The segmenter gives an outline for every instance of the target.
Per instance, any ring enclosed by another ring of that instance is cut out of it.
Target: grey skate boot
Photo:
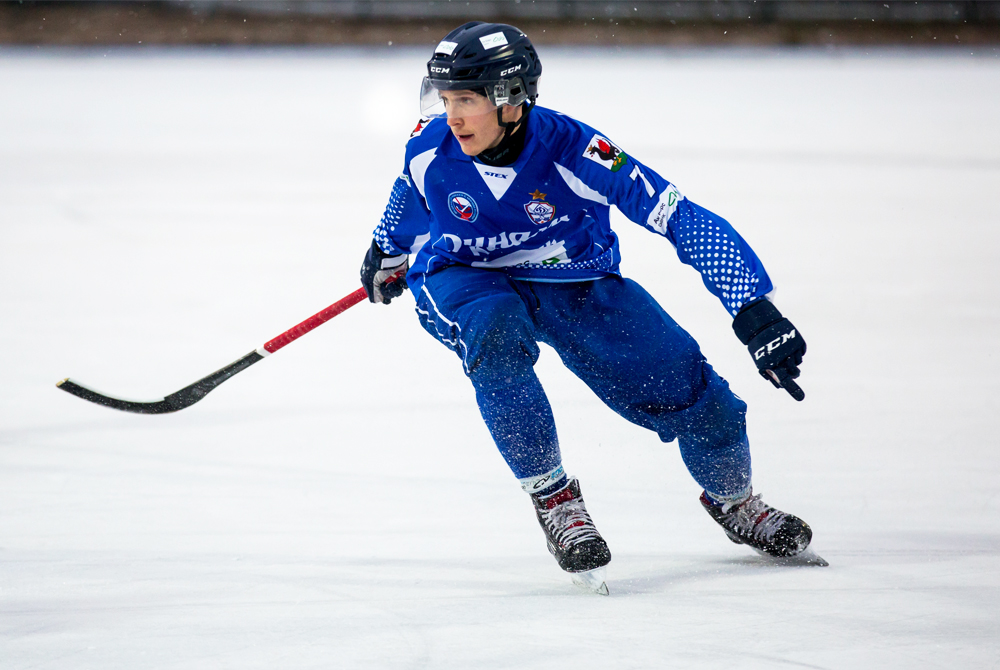
[[[711,499],[704,491],[699,499],[705,509],[724,530],[731,541],[738,544],[746,544],[761,553],[776,557],[789,557],[798,555],[806,549],[810,543],[812,536],[811,528],[803,521],[797,517],[780,511],[768,505],[761,500],[759,495],[751,495],[741,502],[723,505]]]

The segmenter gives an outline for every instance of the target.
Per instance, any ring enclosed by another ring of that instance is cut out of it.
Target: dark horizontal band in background
[[[470,19],[512,22],[528,32],[535,43],[580,45],[757,46],[800,44],[821,45],[1000,45],[1000,2],[924,2],[801,1],[795,0],[651,2],[590,2],[569,0],[436,2],[406,0],[311,2],[208,0],[200,2],[7,2],[0,4],[0,44],[17,45],[407,45],[432,45],[458,23]]]

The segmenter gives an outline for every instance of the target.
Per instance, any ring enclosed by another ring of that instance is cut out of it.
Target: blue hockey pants
[[[586,383],[609,407],[629,421],[656,432],[664,443],[677,439],[684,462],[697,483],[718,498],[729,498],[745,492],[751,484],[750,457],[745,428],[746,406],[704,359],[697,344],[637,282],[612,276],[588,282],[548,283],[514,280],[501,271],[454,266],[427,277],[415,296],[420,322],[429,333],[457,353],[474,387],[481,413],[503,457],[519,480],[537,476],[561,466],[561,457],[551,408],[533,368],[540,352],[537,341],[553,346],[567,367]]]

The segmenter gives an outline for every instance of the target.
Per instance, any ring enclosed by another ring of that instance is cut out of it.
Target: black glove
[[[392,298],[400,296],[408,287],[405,279],[405,275],[408,268],[408,256],[404,254],[390,257],[381,250],[374,239],[371,246],[366,255],[360,272],[361,282],[366,291],[370,302],[389,304]]]
[[[743,344],[747,345],[761,376],[771,381],[776,388],[783,388],[798,401],[804,400],[805,394],[793,380],[800,376],[799,368],[806,350],[806,343],[795,328],[778,310],[771,302],[765,299],[759,299],[744,306],[733,320],[733,328],[737,336]]]

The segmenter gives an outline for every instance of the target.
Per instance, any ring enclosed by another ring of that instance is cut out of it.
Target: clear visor
[[[494,113],[498,106],[505,105],[521,105],[527,97],[520,79],[479,82],[473,82],[432,79],[423,77],[420,94],[420,104],[421,116],[428,118],[443,116],[456,117],[463,117]],[[471,92],[470,85],[486,89],[487,95]]]

